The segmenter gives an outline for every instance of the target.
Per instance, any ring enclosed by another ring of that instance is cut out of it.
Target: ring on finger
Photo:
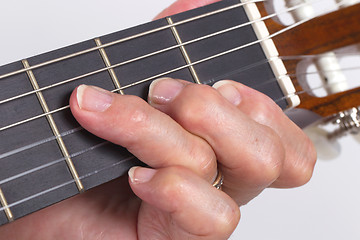
[[[224,182],[224,178],[222,172],[218,169],[216,178],[213,183],[212,186],[219,190],[223,189],[222,188],[223,182]]]

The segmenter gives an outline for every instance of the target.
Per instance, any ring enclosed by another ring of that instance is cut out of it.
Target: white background
[[[341,140],[343,150],[341,156],[334,160],[326,162],[318,161],[313,179],[310,183],[303,187],[291,190],[268,190],[248,205],[242,208],[242,219],[232,239],[272,239],[283,240],[326,239],[330,240],[341,239],[353,240],[360,239],[360,187],[360,173],[359,145],[350,137]],[[135,1],[113,0],[63,0],[59,1],[43,0],[13,0],[0,2],[0,65],[4,64],[78,42],[99,36],[148,21],[162,9],[174,1],[172,0],[141,0]]]

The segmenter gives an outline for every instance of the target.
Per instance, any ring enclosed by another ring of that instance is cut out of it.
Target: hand
[[[180,80],[164,79],[153,82],[149,96],[151,106],[137,97],[112,94],[96,88],[83,86],[74,91],[70,101],[72,112],[82,126],[94,134],[125,147],[154,169],[134,168],[129,172],[130,178],[123,177],[105,185],[19,220],[0,229],[0,236],[5,239],[182,239],[227,239],[237,225],[240,215],[238,205],[243,205],[259,194],[265,187],[294,187],[304,184],[310,179],[315,161],[315,151],[309,140],[282,112],[269,98],[238,83],[226,81],[216,84],[214,88],[192,84]],[[211,185],[217,173],[217,166],[223,172],[225,181],[222,192],[216,189]],[[188,6],[195,1],[177,1],[174,6]],[[166,13],[174,13],[175,8],[169,8]]]

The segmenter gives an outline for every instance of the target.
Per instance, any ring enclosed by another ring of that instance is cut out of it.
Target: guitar
[[[355,101],[360,98],[358,98],[358,91],[354,90],[352,92],[340,93],[329,97],[322,100],[325,102],[330,104],[325,108],[325,112],[318,110],[317,106],[322,106],[323,102],[319,105],[319,99],[308,96],[307,95],[308,99],[303,101],[303,104],[307,103],[308,105],[304,106],[304,108],[313,110],[313,112],[315,108],[317,113],[323,117],[328,117],[340,111],[346,110],[351,108],[357,106],[358,102]],[[344,98],[349,99],[347,98],[352,97],[356,100],[352,101],[345,101],[346,103],[350,102],[356,104],[349,106],[350,105],[344,106],[339,106],[333,103],[331,99],[340,98]],[[304,53],[307,51],[301,48],[298,53],[289,53],[284,50],[282,50],[286,52],[280,52],[281,55],[297,55],[300,53]],[[271,27],[268,29],[278,30],[280,26],[273,22]],[[288,71],[291,72],[296,70],[290,65],[288,65]],[[277,42],[278,46],[287,45],[280,40]],[[295,84],[298,90],[298,91],[302,91],[300,84]],[[335,106],[335,109],[329,110],[330,106]],[[324,51],[332,50],[333,46],[332,46]],[[4,190],[4,199],[7,198]],[[287,49],[284,47],[279,47],[279,49]],[[285,41],[295,41],[293,40],[289,39]],[[30,75],[28,70],[26,74]],[[328,22],[328,19],[324,20]],[[36,73],[33,74],[36,76]],[[290,94],[292,93],[288,93],[288,95]],[[286,106],[283,107],[286,108]],[[345,43],[348,44],[350,43]],[[281,103],[284,104],[286,103]],[[98,140],[93,140],[96,141]]]

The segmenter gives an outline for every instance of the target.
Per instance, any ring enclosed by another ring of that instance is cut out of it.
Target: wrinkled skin
[[[240,218],[239,206],[244,205],[268,187],[286,188],[304,185],[311,177],[316,157],[314,147],[303,132],[295,126],[269,98],[238,83],[230,81],[223,81],[213,87],[191,84],[180,80],[162,79],[152,84],[149,96],[149,104],[135,96],[122,96],[105,92],[92,87],[83,86],[73,91],[70,101],[71,109],[75,117],[84,128],[103,138],[125,147],[154,169],[136,168],[130,171],[130,178],[125,176],[78,196],[55,205],[0,228],[0,239],[62,239],[142,239],[227,239],[235,229]],[[214,2],[213,0],[179,0],[157,17],[161,17]],[[224,174],[223,192],[216,189],[211,185],[217,173],[218,166]]]

